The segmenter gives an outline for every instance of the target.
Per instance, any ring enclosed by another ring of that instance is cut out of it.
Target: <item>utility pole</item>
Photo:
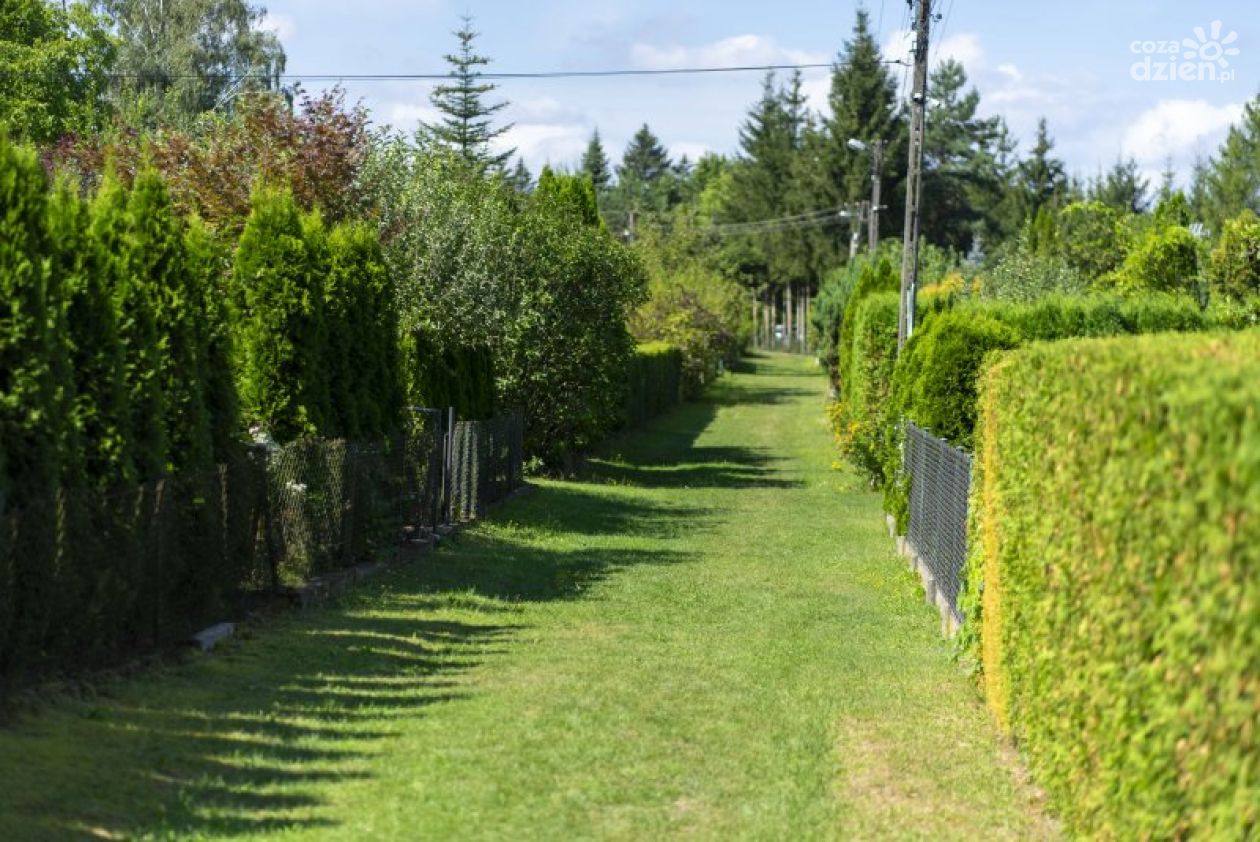
[[[877,140],[872,143],[872,193],[868,223],[868,247],[872,255],[877,251],[879,239],[879,223],[881,208],[882,166],[885,141]]]
[[[911,97],[911,116],[908,170],[906,185],[906,207],[901,280],[901,297],[898,330],[898,352],[902,349],[913,331],[916,305],[922,170],[928,73],[928,55],[931,0],[907,0],[917,4],[916,14],[913,87]]]

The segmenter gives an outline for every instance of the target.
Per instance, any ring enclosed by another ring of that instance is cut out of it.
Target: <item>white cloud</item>
[[[258,24],[258,29],[265,32],[271,32],[282,42],[286,42],[292,39],[297,30],[296,20],[291,15],[266,12]]]
[[[1215,106],[1205,100],[1170,99],[1161,101],[1143,113],[1132,123],[1124,134],[1121,147],[1123,157],[1134,157],[1148,177],[1161,172],[1170,160],[1177,169],[1186,171],[1197,154],[1205,154],[1217,145],[1230,127],[1242,117],[1244,106],[1240,103]]]
[[[396,102],[386,104],[384,110],[387,115],[387,122],[393,127],[407,131],[413,130],[421,123],[432,123],[441,118],[440,111],[426,103],[412,102]]]
[[[494,150],[502,152],[513,147],[535,175],[547,164],[566,166],[570,165],[579,159],[588,141],[588,130],[584,124],[560,123],[518,123],[493,143]]]
[[[643,42],[634,43],[630,49],[630,57],[634,66],[646,69],[662,69],[686,67],[720,67],[777,64],[805,64],[826,62],[829,58],[824,54],[788,48],[780,45],[773,37],[745,33],[698,46],[668,45],[660,46]]]
[[[681,141],[669,144],[669,151],[671,159],[676,162],[685,156],[694,164],[700,158],[708,152],[713,151],[711,146],[702,142]]]

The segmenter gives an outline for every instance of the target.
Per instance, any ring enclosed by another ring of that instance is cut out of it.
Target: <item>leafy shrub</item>
[[[983,297],[993,299],[1027,303],[1051,295],[1069,295],[1083,293],[1089,287],[1086,279],[1063,258],[1056,254],[1035,253],[1025,245],[1017,245],[1002,256],[991,270],[981,278],[980,290]]]
[[[1069,268],[1091,282],[1113,271],[1124,261],[1128,246],[1127,239],[1122,233],[1119,211],[1098,201],[1070,203],[1059,212],[1058,221],[1059,230],[1058,251]]]
[[[1260,219],[1248,208],[1238,216],[1226,222],[1217,245],[1211,252],[1205,273],[1212,295],[1226,297],[1241,301],[1260,293]]]
[[[1149,291],[1190,293],[1197,291],[1200,244],[1192,232],[1178,224],[1161,228],[1152,226],[1141,239],[1136,242],[1120,268],[1103,280],[1102,284],[1128,293]]]
[[[684,358],[682,350],[663,342],[652,342],[639,345],[631,359],[628,373],[624,416],[626,427],[638,427],[680,401],[682,387]]]
[[[458,417],[466,419],[488,418],[495,413],[495,385],[494,358],[489,349],[472,347],[441,348],[435,338],[425,331],[414,331],[405,338],[402,352],[407,401],[412,406],[443,409],[454,408]]]
[[[1260,334],[1252,331],[1223,336],[1167,336],[1039,344],[1005,356],[982,380],[966,627],[983,667],[985,693],[1000,723],[1017,738],[1038,781],[1072,834],[1092,838],[1248,838],[1260,827],[1260,780],[1254,774],[1258,745],[1255,704],[1260,664],[1260,554]]]

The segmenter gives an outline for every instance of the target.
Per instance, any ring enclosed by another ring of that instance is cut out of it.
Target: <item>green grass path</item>
[[[956,668],[913,579],[891,552],[877,498],[831,467],[832,451],[822,415],[825,380],[801,358],[764,356],[717,386],[707,401],[684,407],[604,452],[581,481],[547,481],[438,551],[362,587],[338,605],[249,627],[218,652],[102,685],[95,699],[65,701],[0,729],[0,839],[101,838],[571,839],[694,836],[717,839],[1030,838],[1052,833],[997,738],[969,680]]]

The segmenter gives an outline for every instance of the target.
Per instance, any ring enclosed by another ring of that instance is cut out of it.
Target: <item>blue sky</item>
[[[1197,154],[1211,155],[1246,102],[1260,93],[1260,20],[1254,0],[1146,0],[1065,0],[1044,4],[1016,4],[994,0],[935,0],[944,19],[936,24],[933,62],[947,54],[961,60],[981,94],[983,111],[1003,114],[1026,150],[1039,116],[1047,116],[1060,153],[1074,172],[1089,176],[1122,156],[1135,156],[1150,175],[1158,173],[1170,157],[1176,170],[1186,174]],[[461,13],[475,16],[481,51],[495,59],[491,68],[507,72],[832,61],[852,28],[857,2],[665,2],[661,0],[537,0],[530,2],[478,0],[270,0],[268,22],[285,43],[291,73],[329,74],[442,72]],[[647,121],[676,155],[734,151],[739,121],[760,90],[759,73],[713,77],[529,80],[504,81],[500,93],[513,104],[503,115],[517,124],[508,139],[535,172],[545,163],[573,164],[597,125],[614,160],[638,126]],[[362,98],[377,122],[407,129],[432,116],[426,82],[347,83],[350,98]],[[1200,43],[1195,27],[1202,28],[1209,51],[1228,39],[1216,79],[1162,80],[1159,66],[1188,58],[1184,39]],[[909,49],[906,0],[865,0],[888,57],[903,57]],[[809,73],[807,87],[815,107],[824,107],[826,71]],[[1134,67],[1149,56],[1154,68]]]

